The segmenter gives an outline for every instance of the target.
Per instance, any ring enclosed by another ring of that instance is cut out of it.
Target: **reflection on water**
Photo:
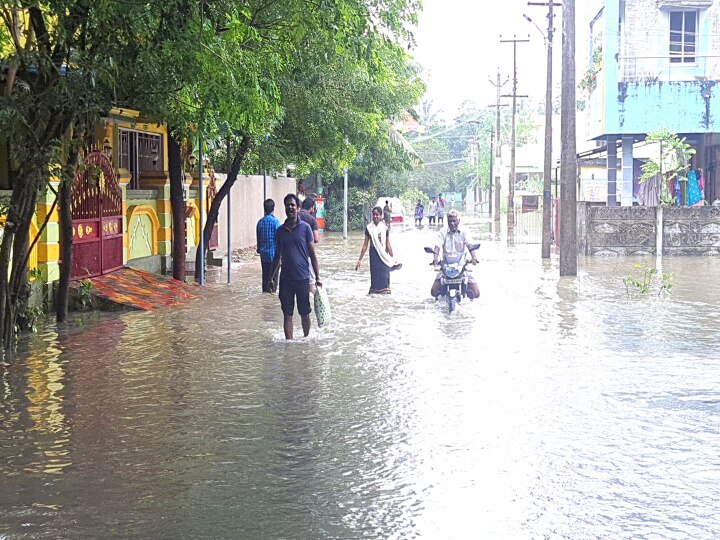
[[[326,235],[320,245],[321,272],[333,305],[333,324],[303,339],[285,342],[277,297],[260,294],[259,264],[236,267],[231,285],[209,284],[194,305],[156,313],[94,314],[78,316],[71,326],[50,325],[22,342],[18,360],[0,369],[0,539],[85,538],[601,538],[716,538],[720,530],[715,503],[720,497],[717,449],[720,444],[720,355],[717,350],[719,291],[706,285],[720,261],[707,258],[663,259],[661,271],[676,274],[670,298],[627,296],[621,278],[655,263],[654,259],[580,259],[578,278],[558,278],[557,259],[540,261],[540,245],[508,247],[481,223],[463,222],[483,242],[475,271],[483,296],[448,316],[443,303],[428,298],[434,275],[422,247],[435,243],[433,229],[394,231],[393,246],[404,267],[391,275],[393,294],[385,297],[368,297],[368,267],[353,271],[363,236]]]
[[[39,460],[26,465],[26,472],[43,472],[47,474],[61,474],[69,464],[67,447],[68,435],[65,415],[62,409],[65,374],[64,367],[57,359],[61,351],[52,345],[40,354],[29,354],[27,361],[27,388],[26,397],[28,401],[27,410],[29,421],[28,429],[47,436],[38,438],[35,455]]]

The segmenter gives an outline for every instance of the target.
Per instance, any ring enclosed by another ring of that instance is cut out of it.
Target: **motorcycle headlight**
[[[446,267],[445,271],[445,275],[449,278],[453,279],[458,277],[460,273],[460,269],[456,267]]]

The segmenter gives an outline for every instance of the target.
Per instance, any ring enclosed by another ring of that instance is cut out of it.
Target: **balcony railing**
[[[678,57],[669,55],[659,56],[618,56],[619,72],[619,82],[644,82],[648,83],[680,81],[714,80],[720,77],[720,54],[693,54],[694,62],[677,62]]]

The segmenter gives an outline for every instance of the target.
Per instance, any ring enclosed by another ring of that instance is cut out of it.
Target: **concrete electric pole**
[[[501,154],[501,124],[500,108],[506,106],[500,103],[501,99],[501,87],[509,81],[508,79],[501,83],[501,75],[498,67],[497,78],[497,82],[493,82],[491,78],[489,82],[495,86],[496,90],[496,104],[490,106],[496,108],[496,126],[495,130],[496,138],[496,142],[495,157],[498,165],[499,165]],[[494,231],[498,232],[500,219],[500,202],[501,192],[500,179],[499,175],[495,175],[493,166],[491,164],[490,177],[490,184],[495,183],[495,197],[493,202],[495,209],[494,221],[498,224]]]
[[[552,202],[551,187],[552,161],[552,71],[553,31],[554,16],[553,7],[562,5],[551,0],[547,2],[528,2],[528,6],[548,6],[548,28],[545,36],[547,48],[547,65],[545,107],[545,136],[543,186],[543,209],[542,232],[541,258],[550,258],[551,232],[551,206]],[[528,16],[523,15],[529,22],[534,23]]]
[[[511,144],[511,157],[508,200],[507,234],[508,236],[507,240],[510,245],[514,243],[514,193],[516,174],[516,125],[517,97],[526,97],[517,95],[517,43],[529,42],[529,39],[518,39],[514,38],[509,40],[500,40],[501,43],[513,43],[513,82],[512,95],[502,97],[512,97]]]
[[[493,217],[493,184],[494,180],[493,175],[493,171],[494,131],[492,128],[490,131],[490,135],[489,172],[489,181],[488,185],[489,187],[488,200],[489,217],[492,221]]]
[[[561,166],[560,217],[561,221],[560,232],[560,276],[577,276],[577,233],[576,228],[577,214],[577,175],[576,130],[575,57],[575,0],[564,0],[563,5],[562,71],[561,120],[562,124],[561,135]]]

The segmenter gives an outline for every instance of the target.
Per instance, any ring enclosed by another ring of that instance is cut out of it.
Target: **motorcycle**
[[[440,263],[440,275],[441,291],[440,295],[447,298],[448,312],[452,313],[463,298],[467,297],[468,275],[470,271],[467,267],[471,260],[465,259],[451,263],[443,259]],[[480,243],[469,246],[470,251],[478,250]],[[434,249],[425,246],[424,251],[430,254],[434,254]],[[433,262],[429,263],[434,266]]]

